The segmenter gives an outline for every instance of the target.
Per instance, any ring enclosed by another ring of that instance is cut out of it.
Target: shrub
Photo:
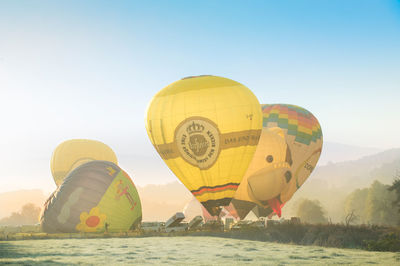
[[[391,234],[386,234],[382,239],[376,240],[367,240],[365,241],[366,249],[370,251],[387,251],[396,252],[400,251],[400,238],[397,234],[393,233],[389,233]]]

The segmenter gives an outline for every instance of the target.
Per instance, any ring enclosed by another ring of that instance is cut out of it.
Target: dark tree
[[[393,201],[393,205],[395,205],[398,209],[400,213],[400,171],[397,171],[396,175],[392,184],[388,189],[390,190],[388,191],[394,191],[396,194],[396,200]]]
[[[31,225],[35,224],[39,222],[39,216],[41,209],[41,208],[31,203],[27,203],[29,204],[24,205],[21,210],[20,212],[14,212],[8,217],[6,217],[2,219],[0,219],[0,225],[9,225],[14,226],[27,225]]]
[[[325,216],[325,212],[322,207],[319,201],[315,200],[304,199],[299,203],[297,211],[297,216],[300,217],[301,221],[303,221],[309,223],[327,223],[327,219]]]

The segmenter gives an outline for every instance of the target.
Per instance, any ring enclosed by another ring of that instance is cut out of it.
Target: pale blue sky
[[[399,104],[400,96],[400,1],[375,0],[307,1],[180,1],[0,1],[0,157],[2,170],[0,174],[0,192],[21,188],[43,188],[47,191],[54,189],[49,168],[50,153],[63,140],[74,138],[90,138],[100,140],[108,144],[116,151],[121,163],[138,184],[164,183],[174,179],[149,142],[144,126],[144,118],[147,105],[153,95],[163,87],[185,76],[204,74],[224,76],[243,83],[253,91],[262,103],[290,103],[306,107],[318,118],[322,126],[325,140],[366,147],[390,148],[400,146]]]

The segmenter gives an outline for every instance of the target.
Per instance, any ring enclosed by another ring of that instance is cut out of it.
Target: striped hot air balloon
[[[315,167],[321,154],[323,141],[321,128],[319,122],[310,112],[303,108],[298,106],[285,104],[262,104],[263,122],[263,127],[261,137],[255,154],[242,182],[239,187],[232,202],[239,215],[242,219],[257,205],[256,213],[266,216],[274,211],[279,217],[281,214],[281,208],[293,195],[308,178]]]
[[[65,180],[50,197],[45,204],[41,217],[41,226],[44,232],[51,233],[94,232],[101,232],[105,231],[114,232],[126,231],[136,228],[141,221],[142,215],[142,211],[141,204],[137,190],[131,179],[125,172],[112,162],[104,161],[90,161],[78,167],[68,174]]]

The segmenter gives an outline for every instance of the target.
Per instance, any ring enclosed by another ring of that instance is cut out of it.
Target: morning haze
[[[46,200],[57,187],[53,180],[50,163],[54,149],[66,139],[93,139],[107,144],[116,154],[119,166],[133,179],[141,199],[143,221],[165,221],[177,212],[182,212],[194,197],[166,165],[150,141],[145,126],[148,107],[154,95],[169,84],[187,76],[212,75],[233,79],[248,87],[262,104],[294,104],[309,110],[319,121],[323,136],[322,154],[315,169],[305,183],[282,208],[282,218],[298,217],[307,224],[375,225],[398,229],[400,216],[394,180],[400,178],[400,126],[399,122],[400,76],[400,2],[395,0],[373,1],[246,1],[223,1],[194,2],[176,1],[56,1],[1,1],[0,6],[0,163],[0,226],[12,226],[33,225],[39,223],[38,217]],[[349,244],[327,244],[315,240],[310,244],[380,250],[360,237]],[[371,241],[384,241],[380,237],[394,232],[382,230],[366,234]],[[279,258],[282,263],[299,263],[295,258],[289,261]],[[170,261],[162,256],[154,262]],[[251,212],[247,220],[257,218]],[[309,218],[317,212],[317,218]]]

